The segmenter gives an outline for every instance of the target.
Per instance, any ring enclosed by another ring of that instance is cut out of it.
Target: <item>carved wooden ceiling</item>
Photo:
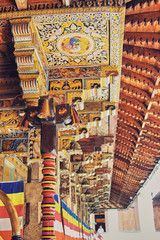
[[[127,206],[135,196],[141,186],[146,180],[159,160],[159,151],[160,147],[159,142],[159,123],[160,125],[159,114],[160,108],[159,101],[159,77],[160,55],[159,51],[160,43],[160,30],[159,19],[160,1],[133,1],[127,4],[126,13],[123,52],[122,65],[121,86],[116,139],[111,194],[111,199],[123,206]]]
[[[22,1],[6,0],[0,2],[0,11],[2,15],[0,22],[0,108],[1,114],[0,123],[4,123],[3,111],[14,110],[19,112],[17,122],[21,120],[23,113],[28,108],[37,108],[38,100],[40,96],[46,93],[43,88],[44,84],[40,79],[48,77],[47,90],[57,103],[68,103],[73,105],[77,112],[82,124],[78,127],[65,130],[61,126],[58,138],[61,154],[61,178],[62,184],[61,195],[67,194],[67,188],[64,183],[68,177],[68,161],[62,152],[64,148],[68,153],[68,157],[71,161],[72,180],[76,182],[77,191],[81,193],[89,203],[91,211],[96,211],[97,207],[106,208],[126,208],[134,198],[151,173],[159,160],[159,127],[160,123],[159,116],[160,108],[159,73],[160,59],[159,55],[160,41],[160,21],[159,17],[160,1],[152,0],[144,1],[127,1],[126,8],[122,65],[119,107],[114,98],[114,92],[111,86],[117,81],[118,68],[107,69],[103,80],[101,65],[95,68],[96,62],[87,68],[83,66],[75,68],[56,68],[48,64],[53,64],[53,60],[61,55],[54,55],[51,62],[47,54],[53,46],[53,42],[47,46],[42,32],[45,24],[49,26],[48,22],[43,22],[35,16],[33,21],[37,32],[31,31],[37,40],[46,47],[44,52],[38,49],[40,57],[48,61],[43,61],[44,71],[37,64],[37,56],[33,48],[33,44],[29,29],[25,28],[25,24],[30,24],[31,30],[35,29],[30,22],[30,18],[23,20],[23,29],[19,30],[14,26],[19,25],[18,20],[11,20],[15,12],[20,11],[29,12],[31,17],[33,12],[37,12],[54,9],[69,8],[65,5],[70,4],[70,8],[75,7],[87,7],[112,6],[116,7],[122,5],[124,1],[86,1],[60,1],[26,0]],[[40,80],[41,86],[41,92],[37,93],[36,79]],[[21,55],[24,41],[30,44]],[[91,90],[91,85],[101,86],[99,92],[95,89]],[[30,74],[29,77],[31,85],[27,85],[26,74]],[[27,31],[20,35],[24,37],[19,40],[18,35],[21,30]],[[28,93],[32,88],[34,99]],[[102,97],[99,101],[93,97],[96,95]],[[5,122],[9,121],[9,117],[5,116]],[[74,61],[79,61],[75,54]],[[66,40],[62,37],[60,43]],[[103,89],[106,85],[111,87]],[[77,173],[78,179],[74,180]],[[33,72],[35,68],[40,70]],[[88,36],[89,42],[93,43]],[[81,38],[85,36],[81,33]],[[71,28],[76,27],[72,24]]]

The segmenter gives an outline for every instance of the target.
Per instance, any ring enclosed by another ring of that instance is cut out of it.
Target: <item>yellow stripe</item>
[[[55,204],[53,203],[48,204],[44,203],[43,203],[40,205],[47,207],[55,206]]]
[[[50,180],[48,181],[42,181],[42,183],[51,184],[54,182],[55,183],[57,182],[54,180]]]
[[[72,222],[72,217],[69,213],[68,215],[68,219],[71,224]]]
[[[7,195],[11,200],[13,204],[13,205],[17,205],[24,204],[24,193],[22,192],[18,193],[8,194]],[[0,206],[4,206],[3,202],[0,200]]]
[[[63,212],[63,217],[65,217],[68,221],[68,213],[63,209],[62,208]]]
[[[55,208],[58,213],[60,213],[60,203],[59,205],[56,201],[55,204],[56,207]]]
[[[42,230],[53,230],[54,232],[54,227],[42,227]]]
[[[43,189],[43,193],[44,192],[46,191],[55,192],[55,189],[51,190],[53,189]]]
[[[79,227],[78,221],[76,221],[76,226]]]
[[[44,236],[42,233],[42,239],[55,239],[55,236]]]

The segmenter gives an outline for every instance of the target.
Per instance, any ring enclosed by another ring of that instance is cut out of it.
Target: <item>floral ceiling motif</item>
[[[44,17],[42,22],[36,24],[36,28],[44,51],[48,66],[50,67],[61,66],[68,66],[91,65],[103,65],[109,64],[109,38],[108,15],[104,13],[99,13],[89,14],[84,13],[82,14],[65,14],[64,16],[60,16],[56,15],[52,17],[54,22],[47,22],[47,18]]]

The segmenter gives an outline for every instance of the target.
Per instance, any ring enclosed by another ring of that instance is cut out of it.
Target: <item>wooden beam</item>
[[[27,9],[27,4],[28,0],[15,0],[18,10],[22,10]]]

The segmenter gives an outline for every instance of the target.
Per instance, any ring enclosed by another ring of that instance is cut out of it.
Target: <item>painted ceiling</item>
[[[120,1],[93,1],[71,1],[70,8],[60,8],[62,3],[57,0],[54,4],[50,1],[39,1],[29,0],[22,13],[17,1],[6,0],[0,4],[1,10],[0,35],[1,39],[0,50],[0,114],[1,150],[3,154],[7,154],[11,150],[16,152],[19,157],[40,158],[39,144],[40,133],[31,133],[33,124],[35,124],[38,132],[40,124],[35,116],[38,112],[38,101],[40,97],[47,94],[54,99],[54,109],[60,104],[68,103],[78,113],[79,123],[66,126],[58,125],[58,137],[57,142],[61,167],[61,196],[65,197],[68,193],[68,185],[63,184],[67,181],[70,167],[71,167],[73,186],[89,205],[91,211],[96,211],[98,207],[105,208],[125,208],[131,203],[141,187],[145,182],[158,162],[159,156],[159,78],[159,30],[158,13],[160,5],[154,1],[140,1],[128,2],[126,11],[123,47],[123,57],[121,63],[122,50],[124,9]],[[27,146],[20,127],[25,113],[28,115],[28,122],[25,126],[29,142]],[[37,150],[33,151],[31,141],[35,144]],[[11,141],[9,134],[17,134]],[[158,17],[153,19],[153,15]],[[8,141],[8,145],[4,142]]]

